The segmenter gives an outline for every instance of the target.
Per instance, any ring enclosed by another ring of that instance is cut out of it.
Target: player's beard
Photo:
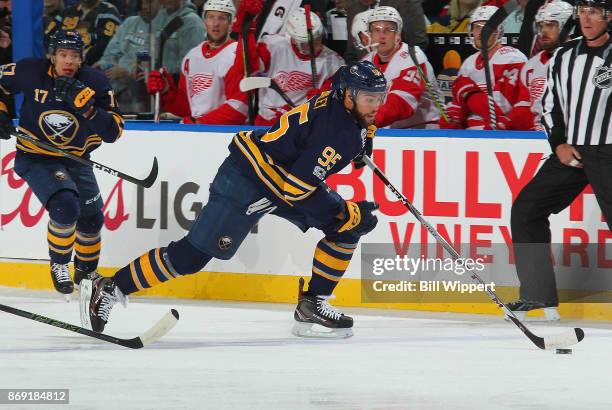
[[[366,128],[374,123],[374,118],[371,122],[367,120],[364,114],[360,113],[357,109],[357,104],[355,103],[350,111],[353,116],[357,121],[362,128]]]

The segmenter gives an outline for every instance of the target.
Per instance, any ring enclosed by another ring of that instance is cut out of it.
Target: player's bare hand
[[[568,144],[561,144],[555,148],[555,152],[560,162],[567,166],[570,166],[578,168],[583,168],[583,165],[580,161],[582,158],[579,152],[572,145]]]
[[[117,64],[112,66],[106,70],[105,71],[105,75],[111,80],[116,80],[123,77],[127,77],[129,74],[127,70],[123,67]]]

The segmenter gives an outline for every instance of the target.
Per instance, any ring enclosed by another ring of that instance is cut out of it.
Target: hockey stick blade
[[[114,344],[133,349],[138,349],[151,344],[158,340],[166,334],[175,326],[179,319],[178,310],[172,309],[167,313],[152,327],[141,335],[137,337],[129,339],[122,339],[102,333],[98,333],[88,329],[51,318],[1,304],[0,305],[0,310],[9,313],[52,326]]]
[[[53,152],[82,164],[104,172],[132,183],[148,188],[152,186],[158,175],[158,163],[155,156],[154,159],[152,168],[148,176],[144,179],[139,179],[96,162],[70,153],[59,148],[36,139],[20,131],[16,131],[11,134],[16,138],[27,141],[45,150]]]
[[[489,289],[485,291],[492,301],[505,312],[508,317],[538,348],[546,350],[551,349],[567,347],[580,342],[584,337],[584,331],[579,328],[575,328],[571,331],[559,335],[542,338],[534,334],[526,327],[497,295],[493,290]],[[424,219],[422,215],[406,197],[399,191],[395,187],[373,161],[367,155],[363,155],[363,159],[366,164],[372,171],[383,183],[408,209],[412,214],[430,233],[439,244],[456,260],[461,257],[457,251],[439,234],[435,228]],[[468,271],[472,279],[480,284],[484,285],[485,283],[475,272]]]
[[[239,86],[241,91],[244,92],[262,88],[269,88],[271,84],[271,78],[267,77],[246,77],[241,80]]]

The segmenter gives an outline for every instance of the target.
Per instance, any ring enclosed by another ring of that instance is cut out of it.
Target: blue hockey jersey
[[[19,129],[43,142],[54,145],[75,155],[86,156],[103,142],[113,142],[121,136],[124,126],[123,120],[116,105],[113,91],[107,79],[101,71],[87,66],[82,67],[76,74],[76,78],[94,91],[95,109],[93,116],[88,119],[71,111],[68,104],[56,98],[54,90],[54,80],[52,68],[48,60],[40,59],[25,59],[15,63],[0,66],[0,111],[6,107],[6,95],[23,92],[24,99],[20,112]],[[17,139],[17,148],[22,151],[37,154],[58,156],[58,154],[40,148],[26,141]]]
[[[367,130],[362,128],[339,100],[326,91],[282,115],[274,126],[267,130],[244,131],[235,135],[229,147],[232,156],[247,176],[258,182],[271,194],[269,199],[281,205],[295,207],[320,221],[331,220],[345,209],[325,191],[329,189],[323,182],[330,175],[340,171],[363,151]]]

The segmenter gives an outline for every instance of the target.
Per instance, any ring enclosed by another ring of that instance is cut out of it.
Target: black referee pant
[[[532,180],[522,189],[511,208],[511,228],[517,273],[520,283],[520,298],[527,301],[558,304],[558,298],[554,271],[551,258],[551,234],[548,216],[558,213],[570,205],[586,186],[590,183],[608,226],[612,231],[612,144],[600,145],[574,146],[581,154],[584,168],[577,168],[563,165],[554,154],[550,156]]]

